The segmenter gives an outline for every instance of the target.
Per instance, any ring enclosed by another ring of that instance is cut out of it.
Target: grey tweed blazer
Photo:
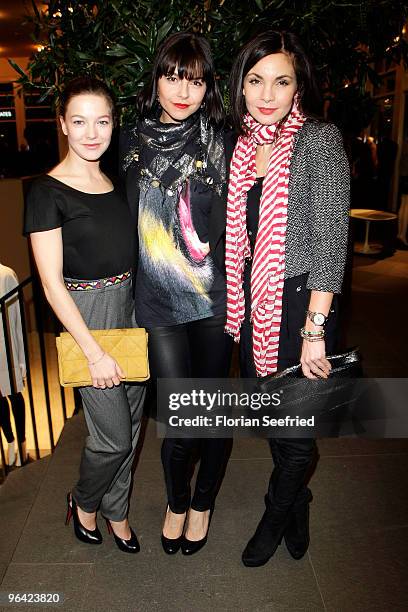
[[[296,135],[290,168],[287,233],[286,238],[286,260],[285,279],[309,272],[307,287],[311,289],[340,293],[342,284],[347,253],[350,195],[350,177],[349,164],[344,150],[341,132],[332,124],[308,119]]]

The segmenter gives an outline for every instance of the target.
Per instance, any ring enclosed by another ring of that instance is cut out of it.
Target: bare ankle
[[[182,513],[176,513],[172,511],[167,507],[164,521],[163,530],[163,534],[167,537],[172,538],[176,538],[180,536],[183,532],[184,524],[186,516],[186,512]]]

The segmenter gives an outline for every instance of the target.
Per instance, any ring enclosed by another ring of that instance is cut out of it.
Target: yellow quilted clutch
[[[96,330],[89,330],[103,350],[115,359],[126,375],[125,382],[139,382],[146,381],[149,377],[148,350],[147,345],[148,335],[144,328],[128,328],[124,329]],[[75,387],[92,385],[87,359],[73,337],[67,332],[62,332],[56,339],[60,384],[65,387]]]

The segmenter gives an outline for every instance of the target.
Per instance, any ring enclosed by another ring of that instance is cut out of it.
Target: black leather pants
[[[225,316],[221,315],[173,326],[148,328],[149,338],[149,360],[152,378],[186,378],[190,377],[205,378],[228,377],[232,347],[232,340],[224,331]],[[191,494],[190,485],[192,459],[196,454],[201,458],[193,497],[191,501],[191,507],[201,512],[212,507],[224,471],[230,442],[224,439],[204,439],[166,438],[163,442],[161,454],[166,483],[169,507],[174,513],[184,513],[190,505]]]

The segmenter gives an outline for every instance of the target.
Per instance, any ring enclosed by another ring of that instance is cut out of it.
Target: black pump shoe
[[[201,539],[197,541],[193,541],[188,539],[184,536],[181,543],[181,550],[183,555],[191,555],[196,553],[204,547],[207,542],[209,529],[214,508],[210,509],[209,521],[206,535]]]
[[[309,491],[309,496],[305,503],[298,508],[294,508],[291,512],[288,524],[284,534],[284,538],[287,549],[292,557],[296,560],[300,560],[306,553],[308,549],[310,540],[309,531],[309,503],[312,499],[312,495]]]
[[[72,517],[73,518],[74,532],[77,538],[81,541],[90,544],[102,544],[102,536],[97,526],[96,526],[95,530],[90,530],[84,527],[80,521],[78,515],[78,508],[74,498],[70,492],[67,495],[67,511],[65,524],[68,525]]]
[[[135,554],[140,551],[140,545],[138,541],[137,536],[130,526],[131,538],[127,540],[119,537],[114,532],[111,524],[109,520],[105,518],[107,526],[108,532],[109,534],[113,534],[115,543],[120,550],[127,553]]]
[[[266,509],[256,529],[255,533],[248,543],[242,554],[242,561],[245,566],[250,567],[257,567],[266,564],[275,553],[282,540],[286,528],[288,523],[288,516],[283,516],[279,513],[273,511],[271,504],[265,495]]]
[[[197,541],[192,541],[187,539],[186,537],[182,538],[181,545],[181,550],[183,555],[191,555],[196,553],[204,547],[207,542],[207,533],[205,537]]]
[[[166,554],[171,555],[175,554],[179,551],[183,539],[182,535],[177,538],[169,538],[165,537],[162,532],[161,537],[161,541],[163,549]]]
[[[181,546],[183,539],[184,523],[182,531],[180,536],[176,538],[168,538],[161,533],[161,541],[163,549],[166,554],[171,555],[176,554],[179,550]],[[166,509],[166,513],[168,512],[169,506],[167,505]],[[185,518],[185,520],[187,516],[187,512]]]

